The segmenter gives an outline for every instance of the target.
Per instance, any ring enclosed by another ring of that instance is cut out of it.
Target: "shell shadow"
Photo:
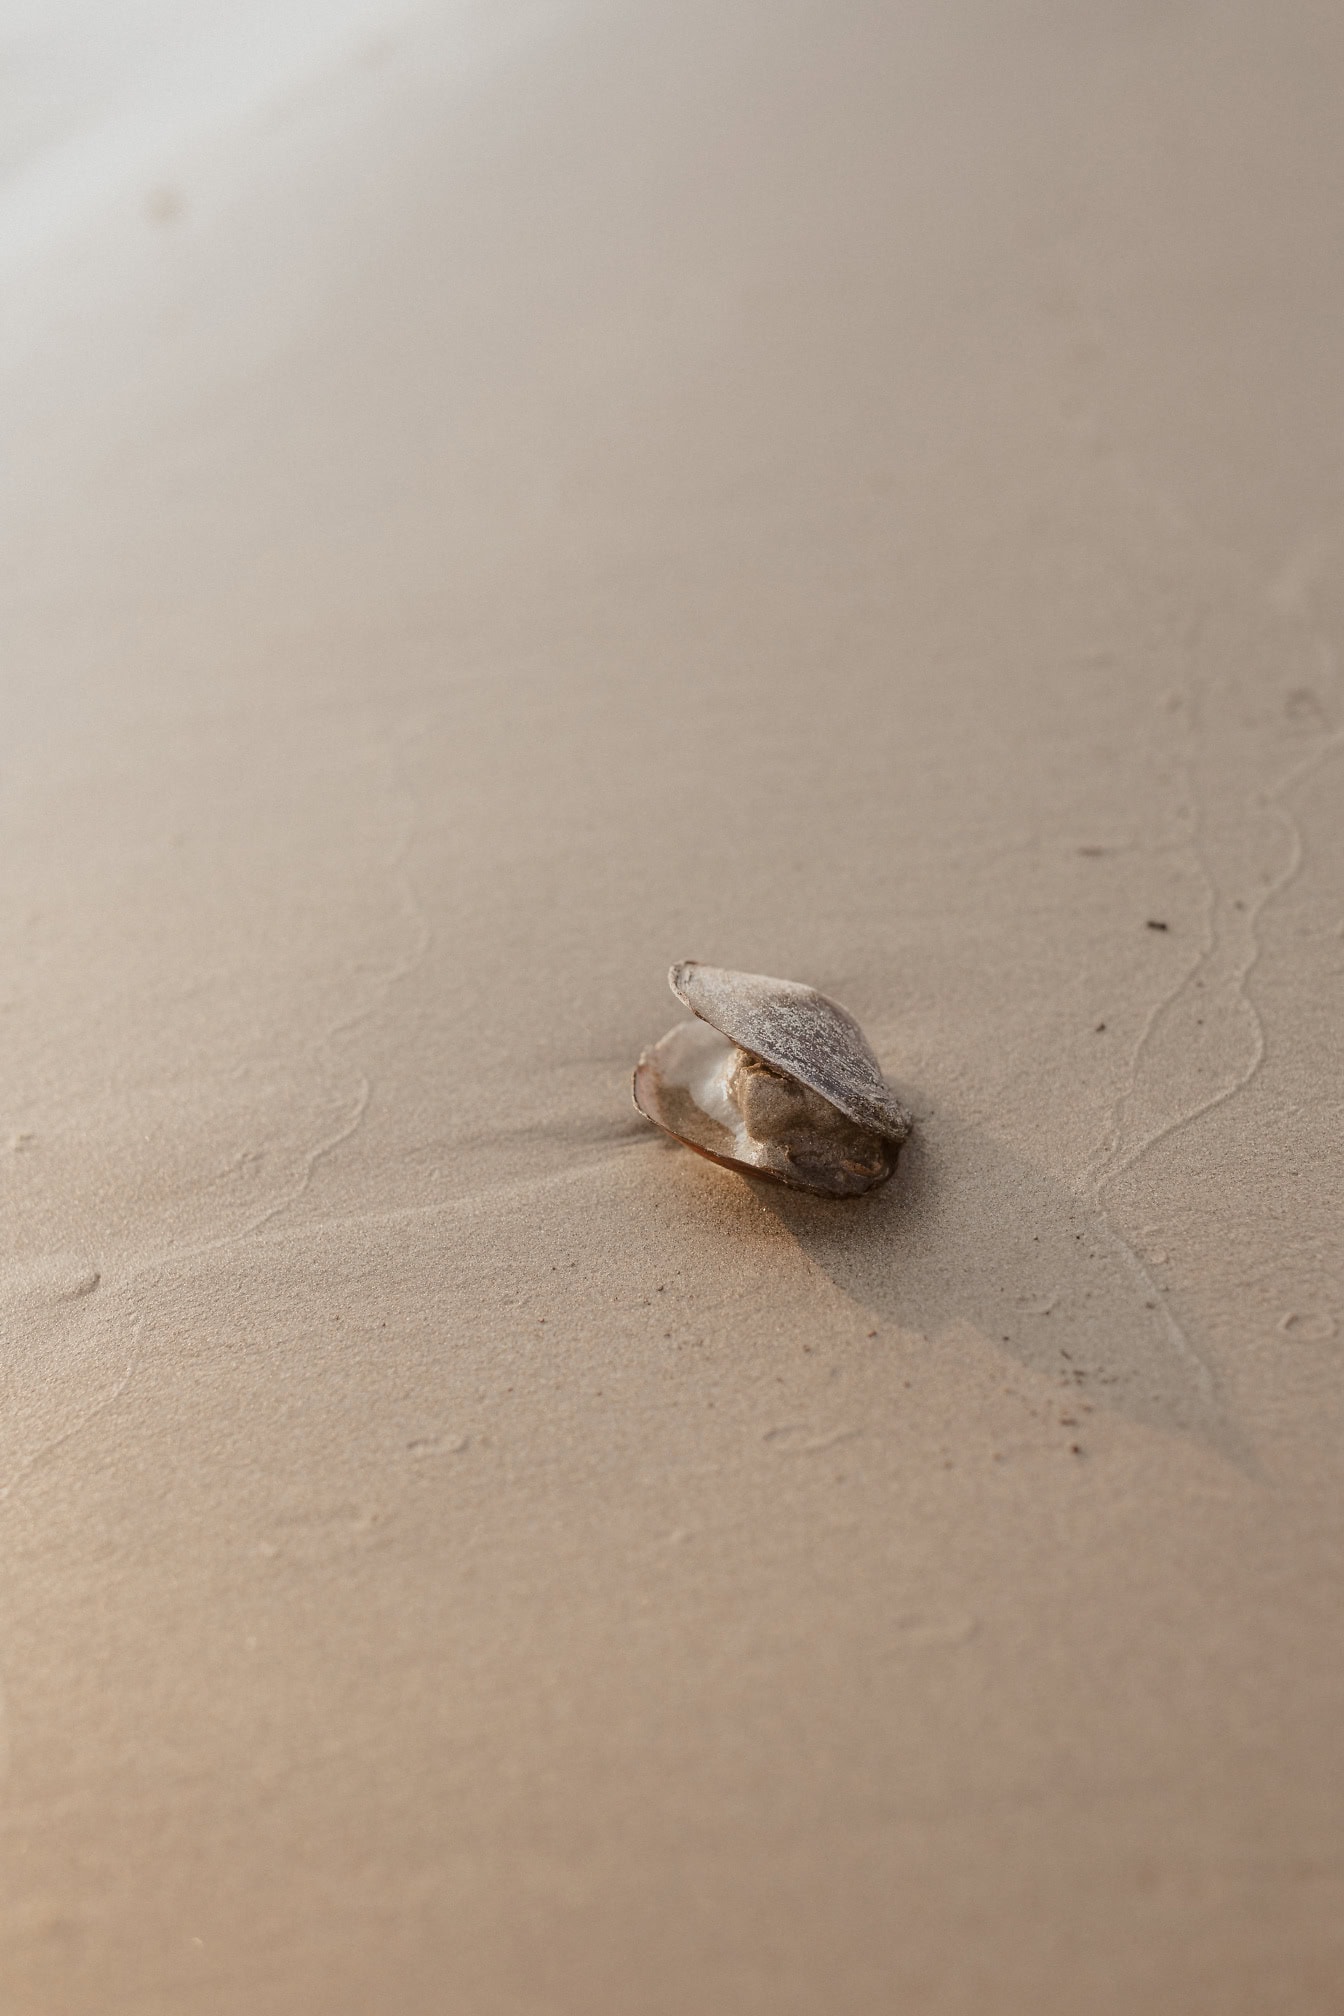
[[[941,1115],[920,1125],[902,1153],[896,1178],[868,1197],[839,1205],[757,1181],[752,1186],[760,1200],[840,1290],[873,1316],[934,1340],[957,1325],[969,1325],[1028,1369],[1135,1423],[1203,1442],[1239,1465],[1246,1461],[1240,1438],[1222,1409],[1213,1376],[1148,1269],[1092,1200],[1078,1196],[971,1124]]]

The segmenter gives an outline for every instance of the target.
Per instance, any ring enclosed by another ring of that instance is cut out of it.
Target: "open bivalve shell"
[[[843,1008],[807,985],[685,961],[671,968],[669,985],[698,1019],[680,1023],[641,1056],[633,1078],[634,1103],[645,1116],[682,1143],[722,1165],[832,1197],[858,1196],[890,1178],[913,1118],[891,1092],[860,1026]]]

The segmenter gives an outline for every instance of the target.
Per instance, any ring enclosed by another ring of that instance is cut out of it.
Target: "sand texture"
[[[0,1420],[0,2006],[7,2016],[1333,2016],[1344,2007],[1344,676],[1344,12],[1331,0],[705,0],[485,5],[192,8],[156,0],[124,65],[99,57],[0,149],[0,974],[3,1368]],[[676,1147],[632,1110],[630,1067],[681,1014],[665,975],[682,958],[808,981],[856,1014],[917,1127],[890,1186],[844,1206],[750,1183]]]

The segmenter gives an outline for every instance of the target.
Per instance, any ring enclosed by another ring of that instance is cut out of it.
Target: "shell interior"
[[[702,1020],[681,1022],[641,1057],[633,1083],[637,1108],[667,1132],[710,1159],[796,1187],[836,1197],[857,1196],[885,1181],[894,1169],[900,1145],[889,1129],[882,1131],[857,1123],[806,1082],[780,1069]]]

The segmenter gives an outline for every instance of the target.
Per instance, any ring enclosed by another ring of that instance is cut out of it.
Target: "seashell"
[[[671,967],[670,987],[699,1019],[679,1023],[641,1056],[632,1081],[635,1105],[656,1126],[720,1165],[833,1197],[859,1196],[890,1178],[913,1119],[887,1086],[876,1058],[856,1021],[838,1004],[804,984],[684,961]]]

